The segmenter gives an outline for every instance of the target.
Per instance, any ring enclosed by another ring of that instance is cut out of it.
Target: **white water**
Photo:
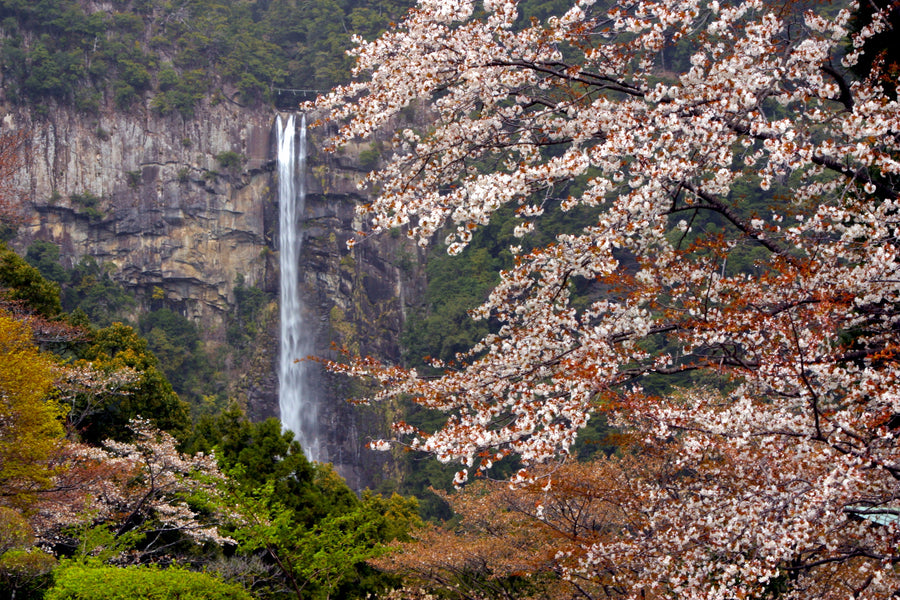
[[[300,252],[302,245],[301,216],[304,210],[305,198],[306,128],[305,115],[301,117],[299,128],[295,124],[295,116],[291,114],[284,124],[280,115],[276,120],[279,218],[280,284],[280,333],[279,400],[282,428],[293,431],[309,460],[323,460],[318,436],[317,403],[308,382],[307,371],[309,367],[306,361],[296,362],[311,353],[312,349],[304,324],[300,294]]]

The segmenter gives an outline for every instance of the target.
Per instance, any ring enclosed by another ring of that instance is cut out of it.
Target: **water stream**
[[[312,353],[312,344],[304,323],[300,289],[300,253],[303,241],[301,218],[304,210],[306,190],[306,126],[305,115],[300,116],[298,125],[293,114],[284,119],[279,115],[276,121],[279,219],[280,287],[280,327],[279,400],[282,428],[293,431],[309,460],[324,460],[318,434],[318,418],[317,402],[308,380],[307,372],[310,367],[305,361],[297,361]]]

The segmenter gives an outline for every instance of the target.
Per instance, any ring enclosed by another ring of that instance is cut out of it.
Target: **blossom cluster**
[[[459,359],[461,367],[434,379],[362,357],[334,369],[375,378],[385,387],[371,401],[406,395],[448,417],[434,434],[402,427],[375,447],[399,443],[461,465],[456,484],[514,454],[527,466],[518,479],[528,481],[528,467],[566,454],[594,411],[605,411],[616,425],[653,447],[670,440],[674,473],[701,475],[647,482],[640,495],[654,509],[643,534],[581,547],[568,567],[572,576],[591,577],[623,557],[634,557],[617,582],[632,598],[652,594],[706,598],[761,596],[776,579],[789,589],[785,597],[884,597],[897,588],[898,525],[867,520],[861,506],[896,513],[900,496],[898,327],[900,295],[899,251],[900,107],[874,76],[858,81],[834,66],[847,43],[854,49],[843,60],[850,65],[889,21],[886,8],[851,36],[853,7],[835,11],[776,11],[763,1],[621,0],[603,8],[583,0],[560,16],[524,24],[513,1],[484,1],[482,17],[467,0],[421,2],[397,28],[356,48],[359,80],[318,100],[317,108],[341,124],[335,146],[390,125],[407,106],[422,106],[434,119],[427,131],[403,131],[395,137],[389,162],[365,181],[379,191],[375,201],[359,209],[373,233],[402,226],[423,245],[443,231],[451,253],[460,252],[501,207],[515,206],[524,237],[548,210],[593,209],[596,218],[544,247],[511,249],[516,261],[474,316],[494,319],[500,327]],[[640,387],[649,375],[695,375],[714,384],[656,395]],[[676,50],[691,53],[681,69],[665,61]],[[649,547],[670,549],[679,560],[664,560]],[[575,281],[592,290],[574,302]]]
[[[220,482],[224,479],[213,456],[200,453],[189,457],[177,451],[177,443],[171,435],[152,426],[148,420],[132,420],[130,427],[134,440],[129,442],[107,440],[102,447],[70,443],[59,458],[63,467],[56,479],[54,489],[43,499],[33,520],[36,534],[43,543],[52,544],[66,537],[67,528],[92,523],[111,528],[117,537],[132,530],[153,534],[154,539],[164,532],[178,532],[197,542],[210,542],[221,544],[233,541],[218,532],[217,496]],[[145,548],[144,553],[153,553],[153,543]]]

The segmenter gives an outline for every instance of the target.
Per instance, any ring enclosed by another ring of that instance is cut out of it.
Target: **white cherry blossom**
[[[900,589],[900,479],[898,366],[900,107],[875,79],[856,81],[838,66],[854,10],[793,12],[761,1],[620,0],[603,9],[588,1],[544,22],[521,23],[513,2],[487,2],[483,17],[458,0],[430,0],[413,9],[399,27],[356,49],[358,81],[316,101],[339,126],[334,145],[375,134],[411,105],[434,118],[428,129],[400,132],[388,163],[366,179],[379,195],[359,212],[373,233],[401,225],[423,245],[442,232],[455,253],[503,206],[517,208],[515,262],[474,316],[494,319],[500,327],[436,380],[360,356],[334,369],[373,377],[385,387],[370,402],[406,395],[447,415],[445,426],[432,434],[400,426],[394,439],[374,443],[380,450],[398,442],[462,466],[456,484],[514,454],[527,466],[513,479],[527,481],[529,465],[566,456],[591,413],[599,411],[650,448],[669,448],[670,481],[640,480],[642,530],[623,529],[619,541],[583,545],[564,554],[568,577],[589,578],[609,568],[623,597],[761,598],[777,587],[785,598],[884,598]],[[549,210],[571,210],[580,205],[595,209],[596,218],[549,245],[527,251],[525,242]],[[854,64],[872,36],[888,27],[887,13],[879,13],[850,40],[845,65]],[[702,373],[689,389],[650,393],[647,378]],[[684,46],[692,53],[681,69],[666,61],[666,52]],[[592,291],[573,303],[574,281]],[[866,511],[877,510],[893,516],[878,523]]]

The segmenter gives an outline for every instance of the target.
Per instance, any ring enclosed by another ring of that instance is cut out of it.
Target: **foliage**
[[[408,397],[447,416],[436,431],[398,421],[393,438],[372,443],[379,450],[399,444],[460,465],[456,485],[515,458],[523,462],[512,482],[552,490],[578,481],[556,481],[536,465],[570,453],[576,436],[599,411],[635,442],[636,461],[599,457],[599,469],[624,470],[610,537],[602,520],[594,533],[570,536],[560,557],[564,576],[600,593],[630,598],[681,597],[881,598],[898,589],[898,466],[896,327],[900,293],[896,228],[900,171],[900,109],[874,72],[854,81],[849,70],[866,51],[866,40],[887,30],[887,9],[851,34],[851,10],[769,5],[758,0],[730,3],[671,0],[569,4],[564,13],[525,22],[515,0],[484,2],[428,0],[382,38],[356,47],[358,81],[338,89],[316,103],[340,124],[335,145],[372,137],[413,103],[435,116],[429,129],[398,131],[390,159],[367,179],[379,195],[359,211],[374,234],[404,226],[423,245],[449,225],[448,252],[458,255],[503,207],[516,211],[511,264],[473,316],[497,327],[451,364],[435,360],[436,377],[357,356],[331,367],[340,372],[372,376],[385,387],[371,401]],[[574,228],[548,224],[555,208],[591,215]],[[606,493],[600,482],[590,482],[583,496]],[[672,375],[687,389],[659,383]]]
[[[238,152],[230,151],[224,151],[217,154],[215,157],[221,167],[232,172],[236,172],[240,170],[247,158]]]
[[[150,104],[151,108],[164,115],[178,113],[186,118],[193,117],[196,104],[205,96],[207,89],[207,74],[201,69],[184,70],[179,76],[173,68],[169,67],[159,73],[160,90],[153,98]]]
[[[22,548],[28,546],[32,541],[32,534],[27,520],[16,510],[6,507],[0,507],[0,541],[0,555],[11,549]]]
[[[367,494],[361,502],[329,465],[315,465],[306,460],[298,443],[273,419],[254,425],[235,409],[201,418],[186,444],[195,452],[219,447],[218,454],[233,476],[226,481],[211,454],[178,452],[176,439],[158,426],[183,436],[188,432],[186,408],[163,377],[151,348],[156,347],[164,363],[179,364],[182,371],[194,369],[182,347],[197,350],[197,329],[172,310],[159,309],[140,319],[150,343],[121,322],[91,332],[88,342],[70,345],[67,365],[48,363],[44,385],[33,369],[41,364],[29,336],[30,354],[23,355],[32,371],[13,361],[0,360],[27,380],[31,393],[56,388],[56,413],[42,416],[43,425],[54,424],[52,452],[35,463],[27,492],[41,491],[35,498],[14,492],[12,480],[1,478],[3,503],[18,507],[0,531],[0,590],[21,597],[40,597],[51,582],[49,574],[56,564],[55,556],[38,550],[35,542],[85,563],[68,562],[58,569],[57,585],[47,594],[92,594],[94,574],[108,580],[104,595],[120,588],[126,597],[138,597],[144,576],[120,569],[121,565],[151,561],[206,561],[221,553],[221,544],[230,543],[236,561],[243,561],[243,579],[265,597],[282,597],[284,592],[304,598],[362,597],[397,583],[366,564],[364,560],[384,553],[390,541],[403,536],[416,520],[416,501],[395,496],[389,500]],[[57,247],[50,243],[33,244],[29,258],[49,274],[92,289],[110,273],[93,262],[83,261],[72,273],[59,268]],[[244,317],[252,319],[265,298],[249,290]],[[79,443],[63,440],[61,418],[64,412]],[[78,570],[78,579],[60,586],[69,569]],[[9,318],[23,335],[31,336],[29,327]],[[15,445],[29,437],[18,426]],[[31,440],[27,447],[37,453],[43,446]],[[218,529],[226,516],[230,524],[226,533]],[[174,593],[169,586],[156,585],[162,594]],[[0,466],[14,464],[0,457]],[[117,567],[100,567],[109,560]]]
[[[101,200],[101,198],[88,191],[78,194],[73,194],[69,197],[72,204],[77,206],[78,213],[87,217],[91,220],[99,220],[103,218],[103,214],[98,207]]]
[[[152,567],[133,567],[125,568],[68,562],[56,571],[55,585],[43,596],[48,600],[146,600],[176,597],[185,600],[248,600],[252,597],[238,585],[225,582],[211,575],[175,567],[163,569]]]
[[[119,565],[140,563],[187,556],[200,557],[199,544],[218,545],[231,541],[221,535],[217,527],[220,516],[215,507],[216,488],[222,477],[213,458],[206,455],[187,456],[177,451],[173,437],[152,427],[148,421],[133,421],[130,425],[132,442],[106,441],[101,447],[67,442],[59,454],[58,461],[62,468],[54,475],[53,486],[41,495],[30,518],[37,542],[57,554],[80,560],[110,561]]]
[[[260,557],[262,561],[251,580],[251,587],[261,595],[286,594],[300,598],[363,597],[392,583],[363,562],[386,551],[386,543],[405,536],[408,529],[417,522],[415,500],[397,496],[387,499],[367,493],[361,501],[329,465],[309,463],[291,432],[284,432],[275,418],[259,423],[250,423],[238,408],[232,406],[216,417],[205,416],[201,419],[189,444],[193,449],[215,445],[220,463],[229,476],[222,484],[219,505],[221,512],[232,516],[226,532],[238,542],[238,552],[245,557]]]
[[[156,552],[154,546],[162,535],[178,532],[196,541],[211,541],[222,543],[229,540],[220,535],[213,519],[215,512],[208,509],[216,494],[216,487],[222,479],[214,457],[200,453],[190,456],[177,451],[175,438],[151,426],[148,420],[133,420],[129,426],[133,442],[104,441],[102,453],[95,448],[84,452],[84,461],[97,461],[117,472],[98,483],[103,492],[96,494],[94,523],[106,521],[116,528],[115,538],[133,530],[149,533],[141,550],[145,553]]]
[[[143,315],[139,318],[139,329],[145,340],[146,347],[136,350],[142,353],[153,353],[155,368],[162,371],[175,392],[194,407],[202,406],[204,396],[214,396],[221,393],[223,385],[203,345],[196,325],[181,315],[166,307]],[[69,271],[59,263],[59,247],[50,242],[37,240],[29,246],[25,259],[51,281],[62,284],[63,306],[66,310],[85,317],[88,323],[108,328],[118,319],[133,312],[136,301],[112,276],[114,266],[108,263],[101,266],[92,256],[85,256]],[[114,394],[115,400],[101,394],[76,395],[72,400],[71,425],[86,424],[92,418],[102,418],[102,403],[96,404],[102,396],[112,403],[127,402],[128,390],[119,390]],[[49,288],[54,284],[41,280],[30,283],[20,276],[16,281],[17,288],[10,298],[34,297],[37,293],[29,290]],[[111,374],[124,366],[101,361],[96,366],[96,370]],[[23,269],[21,261],[11,251],[9,261],[19,270]],[[83,357],[92,356],[90,348],[74,349],[75,354]],[[131,418],[140,414],[131,412],[116,422],[122,426]],[[158,380],[158,375],[151,374],[142,376]],[[148,364],[136,368],[144,371]],[[103,437],[94,437],[94,442],[99,441]],[[73,357],[70,348],[67,357]],[[104,435],[113,435],[109,430]]]
[[[67,407],[66,426],[69,431],[79,431],[86,427],[96,415],[102,413],[107,405],[114,403],[117,396],[129,396],[131,387],[138,383],[140,375],[137,370],[127,367],[123,367],[116,369],[102,368],[84,360],[74,360],[56,368],[56,389],[57,399]]]
[[[8,0],[0,3],[0,16],[5,34],[0,51],[6,97],[16,102],[30,102],[40,110],[48,100],[71,103],[83,111],[97,112],[101,96],[111,98],[120,109],[129,110],[139,99],[150,98],[150,107],[162,114],[192,117],[201,98],[225,92],[233,102],[250,103],[272,99],[273,87],[321,90],[346,79],[350,64],[344,52],[351,47],[351,33],[370,38],[404,13],[409,3],[392,0],[355,0],[351,2],[308,3],[286,0],[248,3],[240,0],[150,0],[118,3],[114,12],[70,0],[45,0],[35,3]],[[284,98],[293,107],[301,99],[288,92]]]
[[[41,598],[43,589],[53,580],[50,574],[56,563],[54,556],[34,546],[35,540],[31,526],[23,510],[1,505],[6,498],[0,501],[0,596],[14,598]],[[41,495],[35,495],[27,505],[27,513],[31,516],[35,511],[34,501]],[[52,470],[45,467],[42,474],[48,479],[53,475]],[[49,491],[45,481],[40,488],[41,493]],[[8,489],[2,489],[0,493],[0,497],[4,496]]]
[[[365,561],[385,553],[388,548],[383,544],[402,536],[416,520],[417,507],[415,501],[394,495],[390,500],[369,494],[349,509],[333,513],[308,526],[296,522],[292,510],[284,506],[273,493],[273,486],[269,484],[248,493],[238,487],[231,487],[229,508],[239,518],[230,533],[239,543],[243,551],[263,550],[275,564],[297,598],[364,597],[373,590],[365,584],[359,573],[366,570]]]
[[[128,437],[128,423],[133,419],[141,417],[149,419],[154,425],[179,437],[186,436],[190,423],[188,405],[177,397],[171,385],[160,370],[156,357],[150,352],[147,341],[139,336],[132,328],[120,323],[114,323],[107,327],[94,332],[91,343],[81,350],[80,358],[91,361],[96,369],[107,373],[124,369],[134,370],[138,375],[138,380],[124,387],[127,393],[109,396],[87,421],[80,433],[84,441],[95,444],[108,438],[120,440]]]
[[[61,419],[64,410],[48,396],[53,383],[52,358],[38,351],[32,340],[30,328],[0,310],[0,506],[6,505],[23,509],[33,502],[36,494],[51,486],[54,473],[52,462],[63,436]]]
[[[217,374],[202,343],[197,325],[182,315],[168,308],[163,308],[143,314],[139,319],[139,331],[146,338],[148,348],[157,359],[159,368],[163,372],[177,394],[193,406],[200,406],[202,396],[219,394],[223,386],[217,379]]]
[[[0,296],[3,300],[23,303],[26,308],[46,317],[55,317],[61,312],[60,289],[58,285],[43,278],[38,270],[29,264],[4,244],[0,243]]]
[[[34,598],[42,598],[44,591],[52,582],[53,577],[52,572],[57,562],[54,556],[38,548],[27,548],[29,549],[10,550],[0,555],[0,591],[7,593],[12,597],[21,599]]]
[[[272,300],[271,296],[256,286],[246,286],[244,276],[239,273],[235,280],[234,293],[235,297],[234,310],[227,318],[226,340],[232,347],[243,348],[258,334],[262,331],[265,325],[265,308]]]
[[[138,170],[126,171],[126,179],[130,188],[137,188],[140,186],[142,179],[142,172],[139,168]]]
[[[45,279],[61,285],[67,284],[70,279],[70,275],[60,263],[60,251],[59,246],[50,242],[39,240],[35,240],[27,249],[25,257],[26,262],[37,269]]]
[[[308,461],[291,432],[282,430],[280,423],[276,418],[257,423],[249,422],[239,408],[232,406],[216,416],[204,416],[198,423],[189,447],[194,450],[209,451],[214,447],[224,470],[243,488],[255,489],[270,485],[275,498],[291,511],[293,520],[308,527],[328,514],[344,512],[357,504],[356,495],[327,466],[317,467]]]
[[[152,360],[122,359],[117,362],[104,358],[90,368],[110,375],[124,368],[140,370],[143,383],[132,381],[122,389],[116,386],[113,395],[93,389],[90,394],[70,393],[71,407],[70,424],[92,428],[111,416],[107,411],[126,411],[99,432],[86,433],[91,440],[98,442],[106,435],[119,435],[112,431],[149,408],[124,409],[122,404],[129,405],[135,400],[130,384],[145,388],[141,395],[162,395],[154,402],[171,405],[166,412],[176,409],[171,400],[162,400],[169,392],[160,391],[168,384],[183,399],[195,407],[201,407],[205,396],[221,395],[223,383],[201,342],[197,325],[167,307],[141,315],[138,327],[145,340],[134,339],[134,353],[152,355]],[[63,283],[63,306],[74,313],[84,315],[88,322],[108,329],[122,315],[131,313],[136,301],[111,275],[113,268],[111,264],[100,265],[93,257],[85,256],[69,271],[59,264],[59,247],[49,242],[35,241],[29,246],[26,260],[54,282]],[[33,298],[43,291],[50,292],[53,284],[28,271],[20,259],[10,251],[8,261],[19,271],[30,273],[31,278],[18,276],[14,282],[17,287],[7,292],[9,299]],[[96,350],[89,346],[74,350],[75,355],[92,360],[99,358]],[[171,427],[177,422],[185,426],[184,420],[179,417],[163,427]],[[169,383],[162,382],[157,370],[162,371]],[[100,333],[101,338],[107,335],[107,329]]]
[[[121,321],[126,314],[130,314],[136,303],[134,297],[125,290],[123,286],[111,278],[114,266],[108,263],[102,265],[92,256],[83,256],[68,274],[68,284],[63,287],[63,306],[68,312],[80,311],[86,315],[92,325],[100,327],[108,327],[115,321]]]
[[[218,533],[216,501],[222,477],[212,456],[186,456],[177,451],[175,437],[133,417],[145,413],[159,425],[183,436],[189,424],[186,408],[165,379],[147,345],[132,329],[119,323],[89,333],[62,320],[58,281],[92,312],[120,311],[130,298],[94,260],[84,260],[69,272],[59,262],[59,247],[38,240],[29,247],[27,262],[4,246],[0,247],[0,500],[0,596],[39,599],[51,584],[59,553],[94,561],[113,560],[120,563],[199,556],[200,543],[216,548],[229,541]],[[208,597],[217,588],[227,597],[249,597],[238,587],[217,583],[212,577],[198,582],[192,573],[171,571],[177,575],[166,590],[188,597]],[[108,598],[110,581],[122,579],[122,597],[135,597],[139,577],[117,570],[101,574],[105,584],[99,593]],[[167,313],[150,315],[151,332],[164,330],[174,318]],[[72,199],[90,209],[100,200],[88,193]],[[79,434],[95,446],[77,443],[64,436],[64,416],[72,438]],[[87,316],[79,307],[69,321],[87,325]],[[80,594],[90,585],[63,591],[58,584],[52,594]],[[179,335],[197,334],[176,321],[174,331]],[[36,343],[56,349],[57,356],[39,350]],[[103,299],[89,297],[99,289]],[[101,441],[107,433],[119,439]],[[150,597],[162,586],[156,581]]]
[[[444,596],[455,598],[543,598],[604,597],[604,590],[615,590],[619,582],[614,574],[631,562],[629,538],[643,534],[641,527],[652,519],[653,501],[644,491],[658,477],[678,477],[671,469],[675,466],[664,456],[672,449],[664,447],[637,455],[626,451],[615,457],[588,462],[573,462],[539,469],[544,478],[514,487],[500,481],[477,481],[465,487],[460,493],[446,496],[459,520],[452,526],[435,526],[415,531],[415,541],[402,544],[400,551],[375,561],[378,567],[410,577]],[[603,576],[582,577],[577,564],[583,554],[571,551],[576,546],[603,548]],[[647,550],[659,561],[677,560],[666,543]],[[710,529],[710,535],[724,534]]]
[[[449,256],[438,247],[429,257],[426,268],[428,285],[425,297],[426,307],[421,311],[412,315],[403,332],[404,357],[414,365],[427,368],[428,360],[422,361],[423,356],[449,362],[454,361],[457,354],[465,351],[491,331],[488,322],[475,322],[469,318],[468,311],[484,301],[489,291],[498,281],[496,274],[502,263],[500,257],[492,256],[489,249],[476,244],[458,256]]]

